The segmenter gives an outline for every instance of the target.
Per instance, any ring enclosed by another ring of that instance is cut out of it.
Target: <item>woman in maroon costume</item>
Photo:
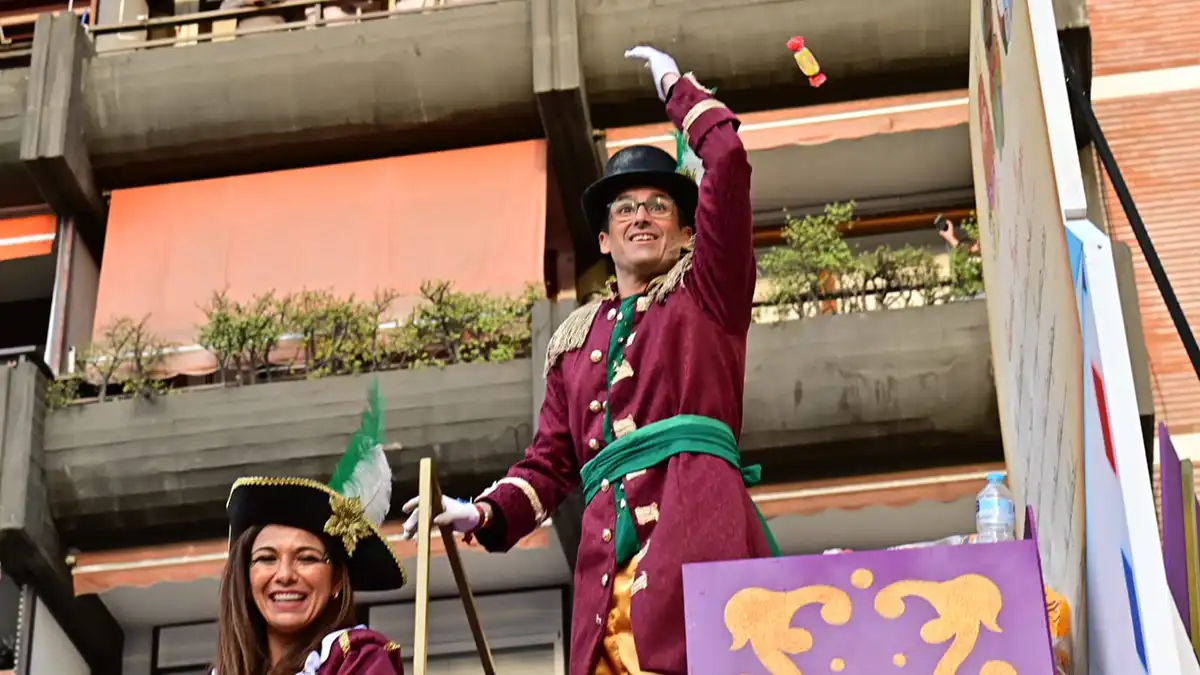
[[[379,530],[390,503],[391,473],[382,449],[382,421],[377,389],[372,389],[371,405],[329,485],[306,479],[262,477],[240,479],[234,484],[228,503],[231,549],[220,586],[218,652],[213,675],[404,675],[400,646],[355,621],[354,591],[380,591],[400,588],[406,581],[401,561]]]

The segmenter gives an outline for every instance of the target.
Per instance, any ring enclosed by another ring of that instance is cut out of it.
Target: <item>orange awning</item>
[[[951,502],[976,494],[988,471],[1003,470],[1003,464],[993,464],[953,467],[848,478],[759,486],[751,490],[752,497],[768,520],[784,516],[816,514],[828,510],[853,510],[872,506],[903,507],[926,501]],[[224,540],[154,547],[78,554],[73,574],[77,594],[99,593],[125,586],[148,587],[166,581],[184,583],[204,578],[218,578],[223,568],[227,546]],[[383,529],[402,558],[415,557],[415,543],[399,539],[400,523],[389,523]],[[544,548],[550,545],[550,528],[544,525],[518,543],[519,548]],[[435,536],[432,551],[436,555],[444,554],[440,539]],[[475,544],[466,550],[481,551]]]
[[[56,235],[57,221],[55,215],[35,215],[0,220],[0,261],[52,254],[54,240]]]
[[[749,151],[767,150],[789,145],[813,145],[891,133],[900,133],[945,128],[968,123],[967,91],[954,91],[864,100],[843,103],[741,114],[740,136]],[[655,145],[674,154],[675,146],[670,123],[652,124],[606,130],[607,149],[611,155],[627,145],[642,144]]]
[[[77,595],[97,594],[121,587],[150,587],[162,582],[185,583],[207,578],[220,579],[228,552],[228,541],[217,540],[153,547],[77,554],[73,571],[74,587]],[[408,560],[416,557],[416,542],[401,539],[402,524],[388,523],[382,530],[401,559]],[[551,546],[551,530],[547,523],[516,543],[515,549],[544,549]],[[431,556],[445,556],[444,542],[436,533],[431,539]],[[457,546],[464,552],[484,552],[478,543],[466,544],[456,535]]]
[[[344,297],[370,298],[377,289],[390,288],[402,295],[392,308],[392,318],[403,318],[416,303],[421,281],[452,280],[459,291],[517,294],[529,283],[542,281],[547,194],[544,141],[530,141],[444,152],[115,191],[112,196],[96,312],[95,335],[113,318],[149,316],[149,327],[160,337],[181,345],[194,345],[204,306],[214,291],[225,289],[237,301],[270,291],[282,294],[304,290],[328,290]],[[196,364],[183,372],[210,372],[216,363]],[[207,359],[207,353],[191,351],[187,359]]]

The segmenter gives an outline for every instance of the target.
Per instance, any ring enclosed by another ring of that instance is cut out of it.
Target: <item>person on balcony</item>
[[[684,174],[666,151],[650,146],[625,147],[610,158],[602,178],[585,191],[582,207],[597,233],[601,252],[612,257],[617,277],[605,297],[574,312],[552,336],[546,358],[546,394],[533,444],[504,477],[470,503],[445,498],[436,522],[476,538],[488,551],[505,552],[541,524],[579,482],[586,504],[575,568],[575,589],[570,656],[571,675],[686,674],[682,565],[695,562],[764,557],[776,553],[774,542],[746,488],[757,480],[757,467],[742,467],[736,441],[742,426],[746,347],[756,276],[748,157],[737,133],[738,119],[690,74],[682,76],[671,56],[649,47],[635,47],[625,55],[645,62],[669,116],[703,164],[702,188]],[[405,504],[407,537],[417,529],[416,499]]]
[[[254,477],[236,480],[229,497],[230,551],[220,584],[218,649],[213,675],[404,675],[400,647],[378,633],[356,624],[354,592],[392,590],[405,585],[405,572],[400,559],[379,530],[391,503],[391,472],[382,448],[382,409],[376,384],[362,422],[328,485],[307,479]]]

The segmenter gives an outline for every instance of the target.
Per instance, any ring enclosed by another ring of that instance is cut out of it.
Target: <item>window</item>
[[[154,631],[151,663],[153,675],[209,675],[213,656],[216,652],[218,624],[214,621],[209,622],[157,627]]]
[[[476,596],[476,602],[481,622],[499,672],[533,675],[561,675],[565,673],[563,595],[562,589],[541,590]],[[429,611],[429,669],[441,675],[475,675],[482,672],[461,601],[457,597],[431,601]],[[369,611],[369,625],[399,643],[405,656],[406,672],[410,672],[415,623],[413,602],[372,606]]]

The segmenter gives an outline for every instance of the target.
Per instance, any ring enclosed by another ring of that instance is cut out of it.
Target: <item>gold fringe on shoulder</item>
[[[670,294],[683,287],[685,275],[691,270],[692,256],[695,240],[693,236],[679,260],[667,273],[656,278],[648,285],[647,296],[651,303],[663,303]]]
[[[601,297],[573,311],[554,332],[548,344],[543,374],[544,378],[563,354],[582,348],[586,341],[592,324],[603,301]]]
[[[599,310],[606,297],[601,297],[573,311],[554,332],[548,344],[543,373],[544,378],[563,354],[581,349],[585,344],[592,325]],[[669,295],[684,286],[684,277],[691,268],[692,256],[695,240],[693,236],[677,263],[666,273],[654,279],[648,286],[646,296],[650,303],[663,303]]]

